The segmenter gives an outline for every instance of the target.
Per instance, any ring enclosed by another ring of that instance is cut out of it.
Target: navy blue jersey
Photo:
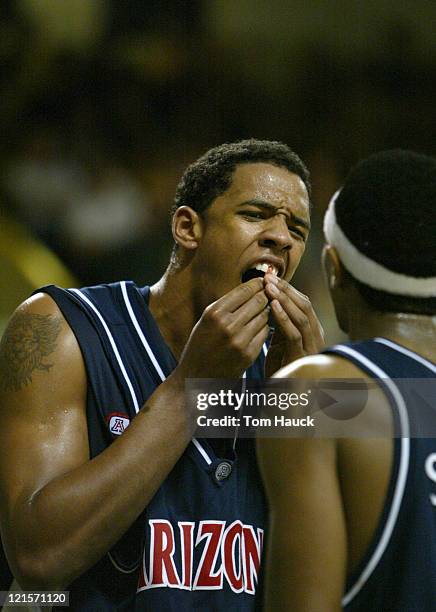
[[[230,443],[224,456],[218,456],[218,443],[194,438],[143,513],[116,546],[96,565],[70,585],[70,600],[74,610],[179,610],[254,610],[259,604],[256,595],[266,517],[265,498],[256,464],[253,440],[238,440],[235,447]],[[91,459],[103,451],[117,436],[121,435],[147,399],[176,366],[176,361],[161,335],[148,307],[149,288],[138,289],[131,281],[87,288],[63,290],[53,286],[43,288],[56,302],[76,336],[84,358],[88,379],[87,420]],[[247,377],[263,378],[264,353],[246,372]]]
[[[410,389],[410,385],[402,385],[400,379],[431,379],[436,377],[436,366],[417,354],[387,339],[375,338],[374,340],[344,345],[338,345],[326,351],[347,358],[372,377],[376,379],[389,398],[398,435],[394,442],[394,456],[390,482],[383,512],[369,549],[360,565],[348,581],[346,593],[343,599],[344,609],[348,612],[435,612],[436,608],[436,438],[422,438],[424,431],[433,431],[436,418],[436,397],[429,397],[427,402]]]

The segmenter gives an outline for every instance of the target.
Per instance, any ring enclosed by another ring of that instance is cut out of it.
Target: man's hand
[[[23,588],[56,590],[64,588],[104,556],[129,528],[150,501],[189,443],[196,426],[185,404],[184,384],[171,376],[156,389],[123,434],[91,460],[87,422],[87,375],[80,347],[74,334],[51,298],[39,293],[20,306],[11,319],[0,346],[0,446],[2,453],[0,464],[0,516],[3,543],[12,571]]]
[[[207,307],[192,332],[183,352],[177,369],[182,377],[195,378],[238,378],[255,360],[268,336],[268,299],[265,294],[263,279],[256,278],[238,286]]]
[[[314,311],[309,299],[285,281],[267,272],[263,280],[266,294],[270,301],[270,306],[276,323],[276,327],[266,361],[265,374],[268,378],[280,368],[298,358],[322,351],[325,345],[323,329]]]

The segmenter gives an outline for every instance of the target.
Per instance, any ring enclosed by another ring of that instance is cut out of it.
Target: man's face
[[[241,283],[244,272],[260,263],[272,265],[279,276],[290,282],[303,254],[310,224],[309,211],[309,197],[304,183],[300,177],[284,168],[265,163],[238,164],[233,175],[233,180],[227,191],[213,201],[203,215],[203,233],[193,261],[196,282],[203,308]]]

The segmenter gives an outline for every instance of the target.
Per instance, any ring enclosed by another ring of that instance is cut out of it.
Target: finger
[[[249,321],[235,336],[235,340],[242,346],[247,346],[256,335],[261,330],[266,326],[269,330],[268,325],[268,318],[269,314],[268,310],[264,309]]]
[[[258,333],[252,338],[248,345],[249,352],[252,356],[252,362],[259,355],[261,351],[263,346],[267,340],[270,332],[268,324],[260,329]]]
[[[273,309],[274,315],[283,333],[292,341],[294,341],[294,328],[298,329],[301,340],[304,353],[312,353],[317,352],[317,347],[313,335],[309,319],[306,315],[284,291],[280,291],[275,285],[271,285],[266,292],[269,292],[276,303]]]
[[[308,352],[312,353],[321,350],[324,346],[324,333],[321,325],[314,311],[309,299],[303,294],[287,283],[272,276],[273,280],[267,279],[267,285],[265,289],[266,294],[271,298],[278,299],[290,318],[302,333],[304,345]],[[278,287],[279,293],[275,292],[274,287]]]
[[[231,346],[237,353],[242,354],[252,363],[258,355],[258,353],[252,353],[250,347],[253,340],[259,333],[265,335],[266,339],[269,333],[268,320],[268,315],[267,311],[262,311],[241,329],[238,333],[233,335],[230,342]]]
[[[267,274],[264,281],[266,285],[274,285],[278,287],[280,291],[285,292],[294,302],[302,311],[311,310],[313,315],[316,317],[311,304],[309,298],[287,282],[271,274]]]
[[[214,308],[228,312],[233,312],[251,299],[254,295],[260,291],[263,291],[263,278],[255,278],[239,285],[213,303]]]
[[[289,361],[302,356],[305,354],[305,350],[302,333],[289,317],[277,299],[274,299],[271,303],[271,308],[274,314],[275,319],[281,331],[289,341],[287,344],[288,349],[285,358]],[[274,345],[274,337],[272,343]]]
[[[262,290],[255,294],[250,300],[239,307],[232,315],[232,321],[231,328],[238,329],[244,326],[255,317],[267,309],[266,316],[268,316],[268,308],[269,300],[264,291]]]

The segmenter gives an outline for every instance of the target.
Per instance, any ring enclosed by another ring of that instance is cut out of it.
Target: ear
[[[337,250],[332,246],[328,244],[324,246],[322,253],[322,263],[329,289],[333,290],[341,287],[344,281],[344,269],[339,257]]]
[[[197,248],[202,235],[203,228],[201,219],[198,213],[190,207],[184,205],[176,209],[172,219],[172,232],[174,240],[178,245],[188,250],[194,250]]]

